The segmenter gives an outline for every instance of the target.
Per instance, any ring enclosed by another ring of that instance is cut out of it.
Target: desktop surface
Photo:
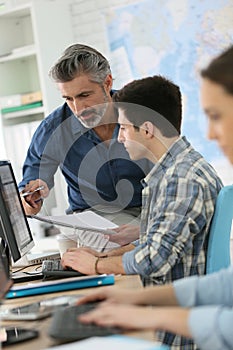
[[[16,345],[7,347],[8,350],[32,350],[39,350],[51,347],[57,343],[53,339],[48,336],[48,330],[51,324],[51,317],[38,321],[23,321],[23,326],[29,328],[37,328],[40,334],[38,338]],[[120,287],[125,288],[130,288],[134,289],[143,288],[140,279],[138,275],[131,275],[127,276],[115,276],[115,284]],[[39,301],[43,298],[45,298],[45,295],[41,296],[37,296],[15,299],[5,301],[2,307],[4,308],[11,307],[15,307],[19,305],[24,305],[30,302],[35,301]],[[127,335],[138,338],[141,338],[147,340],[155,340],[155,336],[153,331],[143,331],[141,332],[127,332]],[[69,291],[65,292],[65,294],[69,295],[76,294],[87,294],[95,289],[89,288],[86,289],[77,290]],[[1,321],[2,326],[9,326],[13,324],[18,326],[22,325],[22,321],[12,321],[14,322],[6,321]],[[64,291],[59,293],[54,293],[53,296],[59,296],[64,294]],[[48,298],[51,297],[51,294],[47,294]]]

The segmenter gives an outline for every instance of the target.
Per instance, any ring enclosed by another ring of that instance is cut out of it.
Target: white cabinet
[[[1,9],[0,14],[0,100],[5,96],[16,96],[30,93],[40,91],[42,95],[42,101],[41,106],[12,112],[1,113],[2,108],[0,104],[0,159],[10,159],[16,176],[17,181],[21,180],[22,174],[22,167],[32,135],[40,121],[54,109],[63,102],[61,97],[55,85],[48,76],[49,70],[67,46],[73,43],[72,17],[71,14],[71,1],[67,0],[32,0],[27,3],[19,6],[8,6],[5,10]],[[57,206],[55,196],[53,191],[47,200],[46,208],[47,212]]]
[[[55,85],[48,76],[48,71],[67,46],[73,43],[73,36],[70,0],[32,0],[26,4],[19,6],[8,7],[0,12],[0,99],[5,96],[20,95],[40,91],[42,95],[42,101],[41,106],[36,107],[13,112],[1,113],[1,121],[0,126],[5,148],[5,152],[0,153],[0,159],[6,154],[6,157],[11,160],[17,176],[18,181],[21,177],[21,173],[22,161],[25,157],[27,148],[32,132],[35,128],[36,122],[42,119],[55,108],[62,103],[61,97]],[[20,158],[15,152],[20,154]]]

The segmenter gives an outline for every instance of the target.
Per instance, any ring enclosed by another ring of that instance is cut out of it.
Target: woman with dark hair
[[[81,299],[78,303],[83,303],[95,300],[103,300],[107,301],[90,313],[80,316],[81,322],[94,322],[104,326],[115,325],[128,329],[145,329],[164,330],[187,337],[192,338],[201,350],[226,350],[233,349],[233,334],[232,330],[233,318],[233,267],[229,268],[216,273],[200,277],[194,276],[178,280],[169,285],[150,287],[136,291],[127,291],[114,288],[103,288]],[[219,146],[233,165],[233,45],[211,62],[208,67],[201,72],[202,81],[201,92],[202,105],[208,119],[208,138],[217,141]],[[154,305],[151,307],[142,307]]]

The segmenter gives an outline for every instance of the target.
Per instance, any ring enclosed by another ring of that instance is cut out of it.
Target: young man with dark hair
[[[206,276],[185,278],[165,286],[147,288],[143,290],[133,291],[120,290],[115,287],[102,289],[78,301],[81,303],[98,300],[111,301],[104,303],[94,311],[81,317],[84,322],[95,322],[101,325],[119,326],[128,329],[161,329],[185,336],[194,340],[200,350],[226,350],[233,349],[233,334],[232,330],[233,316],[233,266],[228,268]],[[233,140],[232,136],[233,130],[233,46],[230,47],[213,59],[207,67],[201,71],[202,82],[201,87],[201,97],[202,105],[208,119],[208,138],[216,141],[233,166]]]
[[[144,286],[164,284],[183,277],[193,275],[203,275],[205,271],[205,252],[208,236],[208,232],[213,214],[216,199],[222,184],[214,170],[199,153],[195,151],[185,137],[180,137],[181,115],[181,94],[178,86],[161,75],[137,80],[128,84],[114,95],[115,106],[119,113],[118,121],[120,125],[118,140],[124,145],[132,160],[146,158],[155,164],[143,181],[141,221],[140,226],[140,240],[109,252],[107,256],[96,252],[88,248],[73,249],[64,254],[62,261],[64,266],[68,266],[86,274],[103,273],[137,274],[141,275]],[[192,343],[187,339],[183,339],[174,335],[161,333],[158,338],[170,345],[180,347]]]

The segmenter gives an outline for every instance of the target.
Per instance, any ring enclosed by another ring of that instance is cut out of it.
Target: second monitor
[[[9,267],[11,266],[11,257],[14,263],[15,263],[27,254],[33,248],[34,244],[33,236],[28,223],[21,200],[17,186],[11,163],[8,161],[0,161],[0,235],[10,249],[9,263]],[[32,279],[37,277],[39,278],[38,274],[33,275],[25,275],[25,279]],[[13,279],[17,281],[16,275],[12,275]],[[47,254],[46,259],[51,257]],[[60,257],[58,253],[56,257]],[[19,278],[18,281],[22,281]]]

